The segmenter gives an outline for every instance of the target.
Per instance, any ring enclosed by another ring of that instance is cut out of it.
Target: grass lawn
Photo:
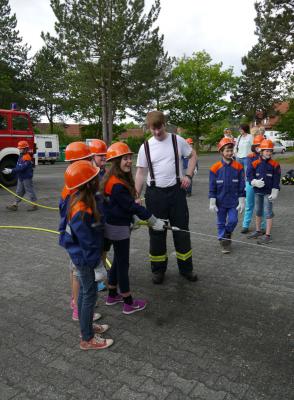
[[[294,154],[293,156],[285,157],[281,158],[283,157],[277,157],[275,158],[279,163],[284,164],[294,164]]]

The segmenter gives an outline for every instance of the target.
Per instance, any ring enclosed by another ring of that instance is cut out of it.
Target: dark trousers
[[[115,286],[119,285],[120,291],[122,293],[126,293],[130,291],[129,284],[129,277],[128,273],[129,269],[129,260],[130,242],[130,238],[122,240],[116,241],[111,241],[113,245],[114,255],[112,266],[109,272],[108,281],[109,285]]]
[[[85,266],[76,266],[78,271],[78,275],[80,286],[78,301],[78,310],[80,327],[82,338],[82,340],[88,341],[94,337],[93,326],[93,322],[94,308],[96,303],[97,297],[97,284],[95,281],[95,275],[93,267]]]
[[[171,225],[184,230],[189,230],[189,212],[186,197],[186,191],[181,189],[179,184],[168,188],[147,187],[145,196],[146,208],[156,217],[169,220]],[[150,243],[150,253],[151,269],[153,273],[165,272],[167,267],[167,258],[166,239],[167,231],[159,232],[149,229]],[[190,232],[173,231],[173,239],[176,252],[178,266],[180,273],[186,273],[193,270]]]

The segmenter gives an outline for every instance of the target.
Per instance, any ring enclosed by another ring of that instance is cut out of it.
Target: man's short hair
[[[163,126],[161,125],[165,125],[165,117],[163,113],[159,111],[151,111],[153,112],[149,112],[146,117],[146,122],[147,128],[153,127],[155,128],[159,128]]]

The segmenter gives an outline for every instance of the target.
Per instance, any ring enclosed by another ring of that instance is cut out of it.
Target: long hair
[[[104,176],[102,184],[103,188],[103,193],[105,190],[105,186],[107,182],[111,176],[115,176],[116,177],[122,181],[129,191],[132,197],[135,198],[137,197],[137,193],[135,187],[135,183],[131,171],[126,173],[121,170],[120,165],[122,157],[118,157],[113,160],[112,163],[111,167],[108,172]]]
[[[69,207],[67,216],[69,221],[74,206],[79,202],[83,202],[85,204],[86,208],[90,208],[92,210],[95,222],[99,222],[101,217],[99,211],[97,210],[95,194],[98,190],[99,184],[98,178],[97,176],[79,188],[77,192],[73,194],[71,194],[70,199]]]

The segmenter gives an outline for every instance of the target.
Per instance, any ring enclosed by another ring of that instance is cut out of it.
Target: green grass
[[[285,164],[294,164],[294,156],[288,156],[290,157],[286,157],[282,158],[278,157],[274,158],[280,163]]]

